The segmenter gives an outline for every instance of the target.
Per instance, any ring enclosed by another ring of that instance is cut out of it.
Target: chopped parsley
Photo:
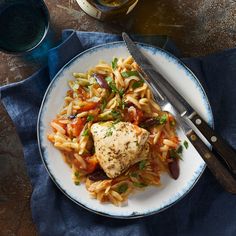
[[[132,88],[135,88],[133,89],[141,87],[143,85],[144,81],[145,80],[138,80],[140,81],[135,81],[132,86]]]
[[[185,140],[183,144],[186,149],[188,149],[189,144],[187,144],[189,143]]]
[[[74,182],[76,186],[77,185],[80,185],[80,180],[79,182],[78,180]]]
[[[125,90],[123,87],[122,89],[118,91],[119,94],[122,98],[123,94],[124,96]]]
[[[139,169],[141,170],[145,169],[146,165],[146,160],[143,160],[139,162]]]
[[[163,114],[160,119],[160,123],[161,125],[166,123],[167,121],[167,115],[165,114]]]
[[[131,175],[129,176],[136,178],[138,178],[139,175],[137,174],[139,173],[133,172],[129,174]]]
[[[80,173],[76,171],[77,172],[74,172],[75,177],[77,177],[77,179],[80,175]]]
[[[112,68],[114,71],[117,67],[118,58],[114,58],[114,60],[112,62]]]
[[[176,159],[181,159],[182,161],[182,158],[179,154],[177,150],[173,149],[170,149],[169,154],[170,154],[170,158],[174,159],[178,158]]]
[[[182,154],[183,150],[183,146],[181,145],[180,145],[177,150],[176,150],[178,154]]]
[[[112,135],[113,133],[112,128],[111,126],[107,131],[105,137],[113,136]]]
[[[103,112],[106,107],[107,103],[105,99],[103,99],[102,102],[101,107],[101,109]]]
[[[107,137],[112,136],[113,132],[114,127],[115,129],[115,124],[116,124],[121,121],[118,119],[115,121],[114,121],[108,129],[106,133],[104,138]]]
[[[89,134],[89,129],[85,129],[82,134],[82,136],[88,136]]]
[[[113,79],[110,77],[106,77],[105,80],[106,80],[108,84],[113,82]]]
[[[120,95],[120,92],[116,86],[116,85],[112,78],[110,77],[106,77],[105,80],[106,80],[108,84],[111,89],[112,92],[115,93],[119,93]]]
[[[140,182],[133,182],[133,185],[136,187],[142,188],[147,186],[147,184]]]
[[[120,122],[120,119],[118,119],[113,122],[113,126],[111,127],[114,127],[114,125]]]
[[[119,106],[123,111],[125,108],[126,104],[122,99],[119,104]]]
[[[107,82],[113,93],[117,93],[121,96],[123,96],[124,92],[124,89],[118,90],[115,83],[111,77],[106,77],[105,79]]]
[[[121,73],[122,77],[127,78],[133,76],[139,76],[139,73],[136,71],[125,71],[127,72],[123,72]]]
[[[170,149],[169,153],[171,158],[176,159],[174,158],[178,158],[178,154],[177,154],[176,150],[172,149]]]
[[[119,194],[125,193],[126,192],[128,188],[128,184],[126,183],[119,185],[116,190]]]
[[[87,121],[93,121],[94,120],[94,116],[90,114],[90,115],[87,116]]]
[[[117,87],[116,87],[115,83],[111,77],[106,77],[105,79],[107,82],[112,91],[112,92],[117,93],[118,91]]]
[[[114,119],[120,119],[121,115],[119,111],[113,110],[112,109],[111,114]]]

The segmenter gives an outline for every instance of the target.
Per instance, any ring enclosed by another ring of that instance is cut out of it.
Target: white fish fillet
[[[91,132],[93,136],[95,148],[95,153],[100,165],[109,178],[114,178],[118,176],[128,168],[135,163],[139,161],[147,158],[149,151],[149,145],[147,142],[149,135],[148,131],[130,123],[126,122],[120,122],[116,123],[109,121],[110,122],[98,123],[93,124],[91,128]]]

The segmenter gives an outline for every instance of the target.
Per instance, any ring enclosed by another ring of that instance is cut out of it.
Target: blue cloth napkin
[[[127,220],[111,219],[91,213],[77,205],[63,195],[50,179],[41,161],[37,145],[36,126],[38,111],[45,91],[50,81],[59,69],[70,59],[82,51],[96,45],[113,41],[121,40],[120,36],[110,34],[98,33],[74,32],[70,30],[65,30],[62,36],[62,43],[50,51],[48,57],[48,65],[24,81],[1,87],[1,99],[8,112],[16,126],[24,148],[24,155],[33,189],[31,201],[32,216],[40,234],[44,236],[79,235],[87,236],[92,235],[104,235],[121,236],[125,235],[186,236],[202,235],[227,236],[236,235],[236,197],[224,191],[207,169],[191,192],[178,203],[161,213],[140,219]],[[236,48],[202,58],[188,59],[182,59],[193,71],[204,85],[212,107],[214,115],[216,131],[225,137],[236,149]],[[153,44],[162,47],[178,56],[179,52],[169,40],[163,37],[139,37],[135,40]]]

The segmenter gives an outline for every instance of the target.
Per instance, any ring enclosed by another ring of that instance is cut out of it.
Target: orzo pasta
[[[147,186],[153,185],[160,186],[160,175],[162,171],[169,172],[172,177],[177,178],[169,167],[174,163],[178,165],[181,149],[180,142],[176,134],[176,121],[172,115],[161,110],[159,106],[154,100],[152,92],[149,87],[144,81],[138,66],[131,56],[127,58],[114,58],[111,64],[102,61],[84,73],[73,73],[74,79],[68,82],[69,88],[65,96],[63,108],[51,122],[52,131],[47,137],[61,152],[65,160],[72,169],[72,178],[76,185],[84,183],[91,196],[102,202],[109,202],[118,205],[127,200],[130,194]],[[106,163],[104,158],[114,164]],[[132,145],[131,138],[136,145]]]

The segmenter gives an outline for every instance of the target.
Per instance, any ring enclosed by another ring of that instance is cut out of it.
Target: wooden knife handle
[[[199,153],[205,162],[212,173],[225,190],[233,194],[236,194],[236,180],[233,176],[233,175],[217,158],[209,149],[202,140],[198,137],[194,131],[190,131],[187,135],[190,141]]]
[[[190,119],[193,123],[212,146],[212,147],[217,154],[223,159],[231,171],[235,174],[236,174],[236,151],[231,148],[230,146],[223,138],[216,134],[214,130],[197,114],[194,114]]]

